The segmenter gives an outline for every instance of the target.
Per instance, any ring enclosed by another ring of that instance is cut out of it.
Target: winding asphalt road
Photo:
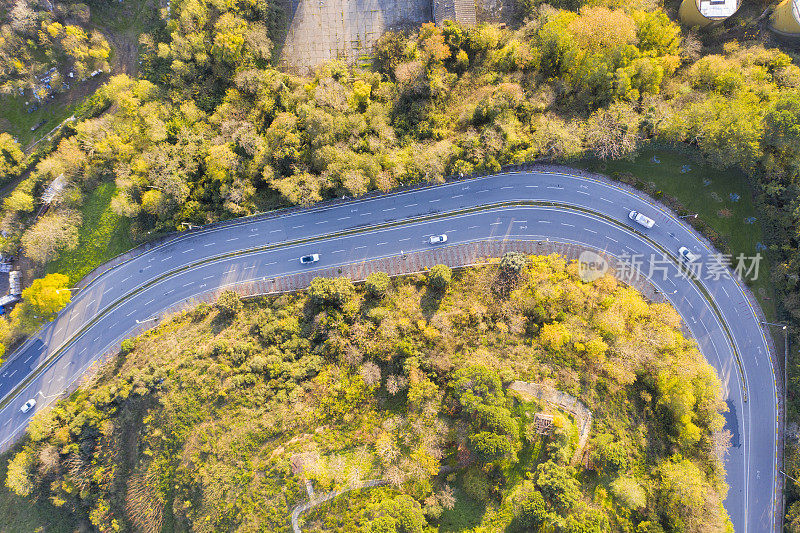
[[[714,366],[727,386],[727,426],[733,434],[733,445],[725,462],[730,489],[725,504],[736,531],[762,532],[775,530],[778,435],[777,389],[767,341],[756,313],[734,276],[688,278],[679,271],[678,247],[685,245],[706,259],[715,252],[693,230],[645,197],[602,180],[548,172],[521,172],[471,179],[266,218],[245,219],[229,225],[192,231],[116,266],[79,291],[68,306],[30,342],[17,351],[0,370],[0,446],[6,446],[21,434],[34,411],[42,408],[85,372],[86,368],[140,326],[136,322],[151,319],[170,306],[209,290],[248,280],[281,276],[320,267],[342,265],[429,248],[429,235],[447,233],[449,244],[495,239],[548,239],[584,245],[618,257],[640,254],[645,258],[669,256],[653,273],[645,263],[641,271],[668,298],[682,316],[705,357]],[[635,209],[656,220],[656,226],[648,230],[628,220],[627,213]],[[299,265],[299,256],[318,252],[322,260],[309,268]],[[37,407],[25,415],[19,408],[28,398],[37,398]]]

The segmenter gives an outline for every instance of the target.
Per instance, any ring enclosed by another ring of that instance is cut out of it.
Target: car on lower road
[[[300,263],[304,265],[313,263],[318,262],[320,258],[319,254],[310,254],[308,255],[302,256],[300,259]]]
[[[438,244],[447,242],[447,235],[445,234],[441,234],[439,235],[434,235],[429,237],[429,243],[432,244]]]
[[[647,228],[651,228],[655,225],[655,221],[639,212],[632,209],[628,215],[630,219]]]
[[[26,403],[21,406],[20,410],[22,413],[26,413],[32,409],[36,404],[36,400],[34,399],[29,399]]]
[[[693,262],[699,259],[699,255],[693,252],[683,245],[678,251],[680,256],[682,260],[689,263]]]

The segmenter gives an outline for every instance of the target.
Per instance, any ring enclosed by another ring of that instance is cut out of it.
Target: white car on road
[[[652,219],[632,209],[628,215],[630,219],[647,228],[651,228],[655,225],[655,221]]]
[[[683,246],[679,248],[679,254],[682,260],[689,263],[693,262],[699,259],[699,255],[693,252],[686,247]]]
[[[440,235],[434,235],[429,238],[429,243],[432,244],[438,244],[447,242],[447,236],[446,234],[442,234]]]
[[[26,413],[32,409],[36,404],[36,400],[34,399],[29,399],[20,409],[21,413]]]
[[[300,263],[304,265],[313,263],[318,262],[320,258],[319,254],[310,254],[300,258]]]

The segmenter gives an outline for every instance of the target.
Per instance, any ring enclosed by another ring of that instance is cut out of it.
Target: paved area
[[[381,35],[389,29],[406,25],[417,25],[432,20],[431,0],[290,0],[286,37],[280,53],[280,63],[303,73],[310,68],[335,59],[342,59],[351,64],[357,63],[372,52],[372,47]]]

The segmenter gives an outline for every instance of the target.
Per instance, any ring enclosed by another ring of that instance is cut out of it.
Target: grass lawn
[[[751,256],[761,250],[762,258],[758,280],[749,284],[758,298],[767,316],[774,316],[773,292],[769,280],[770,263],[768,254],[760,248],[764,238],[760,217],[752,197],[752,190],[747,177],[743,173],[733,170],[720,170],[702,162],[699,157],[692,157],[683,152],[661,149],[644,149],[635,160],[606,161],[590,160],[579,162],[576,166],[607,175],[630,173],[644,182],[649,182],[666,195],[674,197],[688,210],[695,213],[721,236],[730,247],[734,256],[740,253]]]
[[[79,232],[79,243],[76,249],[62,253],[59,259],[48,264],[47,273],[57,272],[69,276],[70,283],[75,283],[100,264],[132,248],[134,244],[129,233],[130,220],[115,214],[111,208],[111,200],[116,189],[114,183],[102,183],[86,199],[82,209],[83,222]]]
[[[26,112],[29,106],[25,106],[25,101],[31,98],[29,94],[25,96],[13,95],[0,95],[0,131],[5,131],[15,137],[22,146],[26,146],[31,142],[38,140],[43,137],[52,129],[74,113],[80,102],[65,103],[61,102],[50,102],[31,113]],[[33,132],[30,128],[44,120],[46,122]]]

